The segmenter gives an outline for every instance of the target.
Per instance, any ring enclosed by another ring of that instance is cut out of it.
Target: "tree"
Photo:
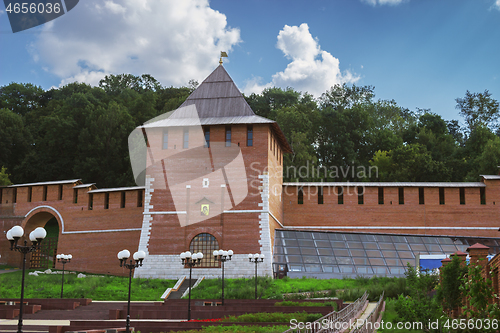
[[[463,278],[467,272],[467,268],[463,263],[459,256],[454,255],[449,263],[441,268],[440,275],[440,284],[437,289],[437,296],[446,312],[450,314],[455,309],[460,308],[463,304],[463,295],[461,287]]]
[[[464,98],[456,98],[457,103],[456,107],[459,111],[460,115],[464,117],[470,132],[479,125],[486,126],[492,126],[499,116],[499,104],[496,100],[492,98],[488,90],[486,90],[482,93],[472,93],[468,90],[467,90]]]
[[[19,115],[24,116],[35,109],[39,107],[45,90],[30,83],[26,84],[12,83],[8,85],[0,87],[0,108],[6,108]]]
[[[14,173],[13,181],[17,182],[21,179],[18,178],[18,168],[25,156],[30,151],[32,140],[29,132],[24,125],[22,116],[7,109],[0,109],[0,165],[4,166],[9,170]]]
[[[450,177],[448,170],[443,162],[433,160],[431,155],[424,145],[416,144],[403,145],[389,152],[380,151],[375,154],[370,162],[370,165],[378,167],[379,177],[383,177],[382,181],[412,182],[435,181],[448,181]]]
[[[123,74],[115,75],[111,74],[100,80],[99,85],[100,88],[104,89],[105,92],[111,95],[117,95],[128,89],[134,90],[140,93],[143,93],[149,91],[157,91],[161,89],[161,85],[155,78],[148,74],[144,74],[140,76],[136,76],[131,74]]]
[[[350,86],[345,83],[341,85],[336,85],[332,87],[320,97],[320,104],[321,108],[331,107],[335,109],[341,109],[350,108],[358,104],[366,104],[371,102],[374,97],[374,86],[367,86],[359,87],[355,85]]]
[[[9,178],[10,175],[7,172],[7,168],[6,168],[2,166],[0,169],[0,186],[7,186],[12,184],[12,183]]]
[[[468,269],[468,273],[461,279],[462,284],[460,288],[461,291],[466,298],[469,305],[465,309],[466,317],[475,320],[496,319],[500,318],[500,310],[498,304],[491,302],[492,297],[496,297],[491,279],[488,277],[484,278],[482,274],[483,267],[480,265],[469,264]],[[497,327],[488,329],[484,326],[479,332],[498,332]]]
[[[302,94],[289,87],[285,89],[280,88],[276,87],[267,88],[260,94],[252,94],[248,97],[246,99],[248,103],[252,109],[256,114],[267,118],[271,118],[271,111],[287,107],[296,105],[300,103]],[[307,94],[303,96],[311,96]]]
[[[408,297],[400,294],[396,302],[396,310],[401,321],[414,323],[419,322],[425,324],[432,322],[439,318],[441,313],[439,305],[430,295],[431,292],[437,284],[439,278],[435,275],[422,273],[418,273],[415,268],[408,264],[408,267],[405,273],[409,293]],[[425,327],[425,331],[429,331],[430,327]]]
[[[298,180],[305,181],[313,181],[312,174],[309,169],[307,173],[303,172],[299,173],[308,177],[299,177],[297,171],[305,166],[313,167],[317,165],[317,159],[313,148],[314,136],[312,132],[312,119],[311,110],[307,110],[303,107],[285,107],[280,109],[273,111],[273,117],[275,118],[293,150],[292,154],[285,154],[284,159],[284,181],[294,181]]]

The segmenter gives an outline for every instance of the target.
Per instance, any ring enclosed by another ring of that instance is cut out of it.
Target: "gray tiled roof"
[[[89,191],[87,192],[90,193],[101,193],[108,192],[125,191],[138,190],[142,190],[146,188],[143,186],[137,186],[135,187],[129,187],[113,188],[109,188],[97,189]]]
[[[85,188],[91,187],[94,186],[95,188],[95,183],[89,183],[87,184],[81,184],[73,187],[74,189]]]
[[[480,176],[487,180],[500,180],[500,175],[482,175]]]
[[[284,152],[292,152],[292,149],[278,125],[275,121],[256,115],[250,107],[241,93],[231,78],[222,65],[220,65],[211,73],[177,110],[158,117],[139,127],[144,128],[171,127],[209,125],[242,124],[270,124],[273,130],[281,144]],[[192,115],[195,109],[197,114]],[[194,104],[195,108],[191,108]]]
[[[195,104],[200,118],[227,117],[254,116],[255,114],[248,104],[239,90],[231,78],[222,65],[215,69],[185,101],[180,107],[183,107]]]
[[[142,128],[169,127],[194,126],[201,125],[207,125],[230,124],[250,124],[273,123],[275,122],[266,118],[255,115],[252,116],[244,116],[222,117],[217,117],[203,118],[199,119],[190,117],[188,118],[176,118],[172,117],[143,125]]]
[[[19,184],[15,184],[8,187],[15,187],[34,186],[54,185],[66,184],[77,183],[81,183],[80,180],[81,179],[72,179],[74,180],[69,180],[53,181],[41,182],[33,183]]]

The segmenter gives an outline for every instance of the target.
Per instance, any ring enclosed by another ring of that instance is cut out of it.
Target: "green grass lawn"
[[[293,279],[287,278],[273,280],[275,279],[258,277],[258,297],[265,299],[283,299],[283,294],[310,292],[329,291],[328,295],[315,295],[318,297],[339,297],[346,301],[353,301],[362,296],[365,291],[369,292],[371,301],[377,301],[380,295],[384,290],[387,297],[396,297],[401,293],[406,293],[406,283],[404,278],[388,278],[384,277],[345,279],[319,279],[309,278]],[[255,279],[225,279],[225,299],[253,299],[255,296]],[[198,287],[192,290],[191,297],[195,299],[216,299],[221,298],[222,294],[221,279],[205,279]],[[297,294],[294,298],[306,298]]]
[[[93,300],[124,301],[128,300],[128,277],[107,276],[101,277],[89,275],[84,278],[77,278],[77,274],[68,274],[66,271],[64,286],[64,298],[89,298]],[[59,298],[61,289],[61,274],[53,275],[41,274],[38,276],[31,276],[27,273],[34,270],[27,270],[25,278],[25,298]],[[174,287],[176,280],[146,279],[132,279],[132,289],[131,300],[136,301],[161,301],[161,296],[167,288]],[[0,298],[19,298],[21,285],[22,271],[0,274]]]
[[[405,280],[400,278],[373,278],[337,279],[323,280],[311,278],[292,279],[288,278],[276,279],[258,277],[258,297],[265,299],[284,299],[283,294],[324,291],[330,291],[325,295],[314,295],[318,297],[332,297],[336,296],[346,301],[353,301],[360,297],[367,290],[370,295],[370,300],[375,301],[384,290],[386,297],[395,297],[399,294],[406,292]],[[65,274],[64,298],[90,298],[94,300],[126,300],[128,293],[128,277],[107,276],[101,277],[89,275],[84,278],[77,278],[76,274]],[[48,298],[59,297],[61,285],[61,274],[51,275],[41,274],[37,276],[28,275],[29,269],[26,274],[25,291],[25,298]],[[176,280],[144,279],[133,279],[132,286],[132,300],[141,301],[158,301],[166,289],[175,285]],[[255,299],[255,279],[239,279],[225,279],[225,299]],[[0,298],[18,298],[20,293],[21,276],[22,272],[19,270],[15,272],[0,274]],[[192,290],[192,299],[218,299],[222,297],[221,279],[205,279],[199,286]],[[306,297],[302,295],[296,295],[290,298],[299,299]]]

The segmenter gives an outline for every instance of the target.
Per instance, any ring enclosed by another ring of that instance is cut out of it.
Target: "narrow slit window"
[[[379,205],[383,205],[384,203],[384,189],[383,187],[379,187],[378,190],[378,203]]]
[[[137,207],[142,207],[143,205],[143,191],[141,190],[138,191],[137,200]]]
[[[344,203],[344,200],[343,187],[337,187],[337,192],[338,204],[341,205]]]
[[[74,189],[73,192],[73,203],[76,204],[78,203],[78,189]]]
[[[3,190],[4,189],[0,188],[0,205],[4,202],[2,201],[3,199]]]
[[[439,201],[440,205],[444,205],[445,203],[445,195],[444,188],[439,188]]]
[[[485,189],[486,188],[482,187],[480,189],[480,203],[481,205],[485,205],[486,203],[486,196]]]
[[[121,192],[121,197],[120,208],[125,208],[126,200],[126,192],[124,191]]]
[[[150,147],[149,142],[146,131],[143,127],[142,131],[144,140],[146,142],[146,146],[149,147]]]
[[[168,149],[168,129],[164,129],[163,132],[163,136],[162,149]]]
[[[32,187],[30,186],[28,187],[27,202],[31,202],[32,200]]]
[[[187,128],[186,127],[183,131],[183,149],[187,149],[189,145],[189,129]]]
[[[425,188],[421,187],[419,189],[419,204],[423,205],[424,203],[425,205],[424,189]]]
[[[465,188],[460,188],[459,191],[460,203],[461,205],[465,205]]]
[[[247,145],[248,147],[253,146],[253,127],[252,125],[248,125],[247,128]]]
[[[323,204],[324,200],[323,191],[323,187],[319,187],[318,190],[318,204]]]
[[[204,129],[204,134],[205,142],[204,147],[206,148],[210,148],[210,129],[211,128],[207,127],[205,128]]]
[[[42,201],[47,201],[47,185],[44,185],[43,188],[42,197]]]
[[[303,204],[303,190],[304,189],[300,188],[298,190],[298,204]]]
[[[226,147],[230,147],[231,145],[231,128],[230,126],[226,126],[225,133],[225,145]]]
[[[399,200],[399,204],[402,205],[404,204],[404,187],[399,187],[398,192]]]
[[[13,203],[16,203],[17,201],[17,188],[14,188],[13,191]]]
[[[90,193],[88,199],[88,210],[93,210],[93,193]]]
[[[63,185],[59,185],[58,198],[58,200],[62,200],[63,198]]]
[[[105,193],[104,200],[104,209],[109,209],[109,193]]]
[[[361,205],[365,204],[364,203],[364,188],[362,187],[357,187],[358,200],[358,204]]]

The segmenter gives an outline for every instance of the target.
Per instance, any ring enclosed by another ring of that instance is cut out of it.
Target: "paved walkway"
[[[5,273],[7,273],[19,271],[19,269],[3,269],[5,270],[0,270],[0,274]]]
[[[367,306],[365,310],[358,319],[364,320],[368,318],[368,317],[375,308],[376,308],[377,304],[376,302],[370,302]]]

